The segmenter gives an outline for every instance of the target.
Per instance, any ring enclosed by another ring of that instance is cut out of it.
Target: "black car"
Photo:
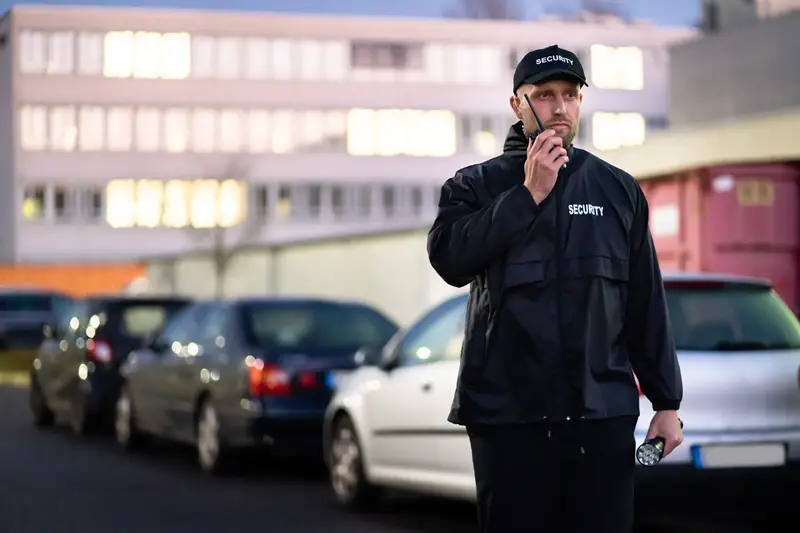
[[[65,308],[71,300],[69,296],[57,292],[32,288],[14,287],[0,287],[0,350],[27,349],[35,349],[42,341],[43,326],[51,321],[55,313]]]
[[[55,319],[44,328],[46,338],[41,344],[31,369],[30,392],[30,404],[35,424],[39,426],[52,425],[56,415],[65,415],[76,434],[85,434],[110,426],[121,383],[119,368],[131,351],[140,347],[148,336],[163,327],[170,317],[190,303],[189,299],[168,297],[97,296],[76,300],[56,313]]]
[[[132,449],[146,434],[196,445],[199,464],[204,471],[215,472],[223,469],[232,451],[262,447],[322,459],[321,438],[323,416],[338,379],[357,367],[355,354],[364,346],[383,345],[399,329],[396,324],[379,311],[365,304],[318,299],[253,298],[198,303],[178,314],[148,346],[132,353],[121,372],[125,381],[117,404],[116,437],[121,445]]]

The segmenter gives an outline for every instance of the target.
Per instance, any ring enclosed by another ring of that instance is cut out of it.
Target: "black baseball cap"
[[[552,46],[528,52],[520,61],[515,70],[513,80],[514,85],[513,90],[514,94],[519,87],[525,84],[535,84],[556,76],[568,76],[574,78],[584,86],[588,86],[582,65],[576,54],[553,44]]]

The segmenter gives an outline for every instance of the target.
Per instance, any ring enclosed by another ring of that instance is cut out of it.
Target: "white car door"
[[[406,470],[432,471],[438,469],[436,449],[443,428],[454,428],[446,420],[454,390],[455,378],[451,379],[446,369],[452,366],[452,361],[445,361],[445,355],[453,338],[463,334],[465,311],[465,299],[449,301],[436,308],[410,328],[404,338],[398,343],[390,357],[396,362],[374,385],[366,398],[365,410],[371,435],[372,463],[377,467],[400,468]]]

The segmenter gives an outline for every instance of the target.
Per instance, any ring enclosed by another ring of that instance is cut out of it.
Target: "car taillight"
[[[109,343],[103,340],[89,339],[86,344],[88,357],[91,362],[104,364],[109,362],[112,360],[113,352]]]
[[[249,382],[251,395],[256,396],[281,396],[291,394],[291,378],[284,370],[277,366],[266,363],[258,359],[249,364]]]

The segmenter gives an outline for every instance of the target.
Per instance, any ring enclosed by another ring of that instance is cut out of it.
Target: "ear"
[[[520,100],[518,96],[512,95],[509,100],[510,106],[516,117],[520,120],[523,118],[520,109]]]

